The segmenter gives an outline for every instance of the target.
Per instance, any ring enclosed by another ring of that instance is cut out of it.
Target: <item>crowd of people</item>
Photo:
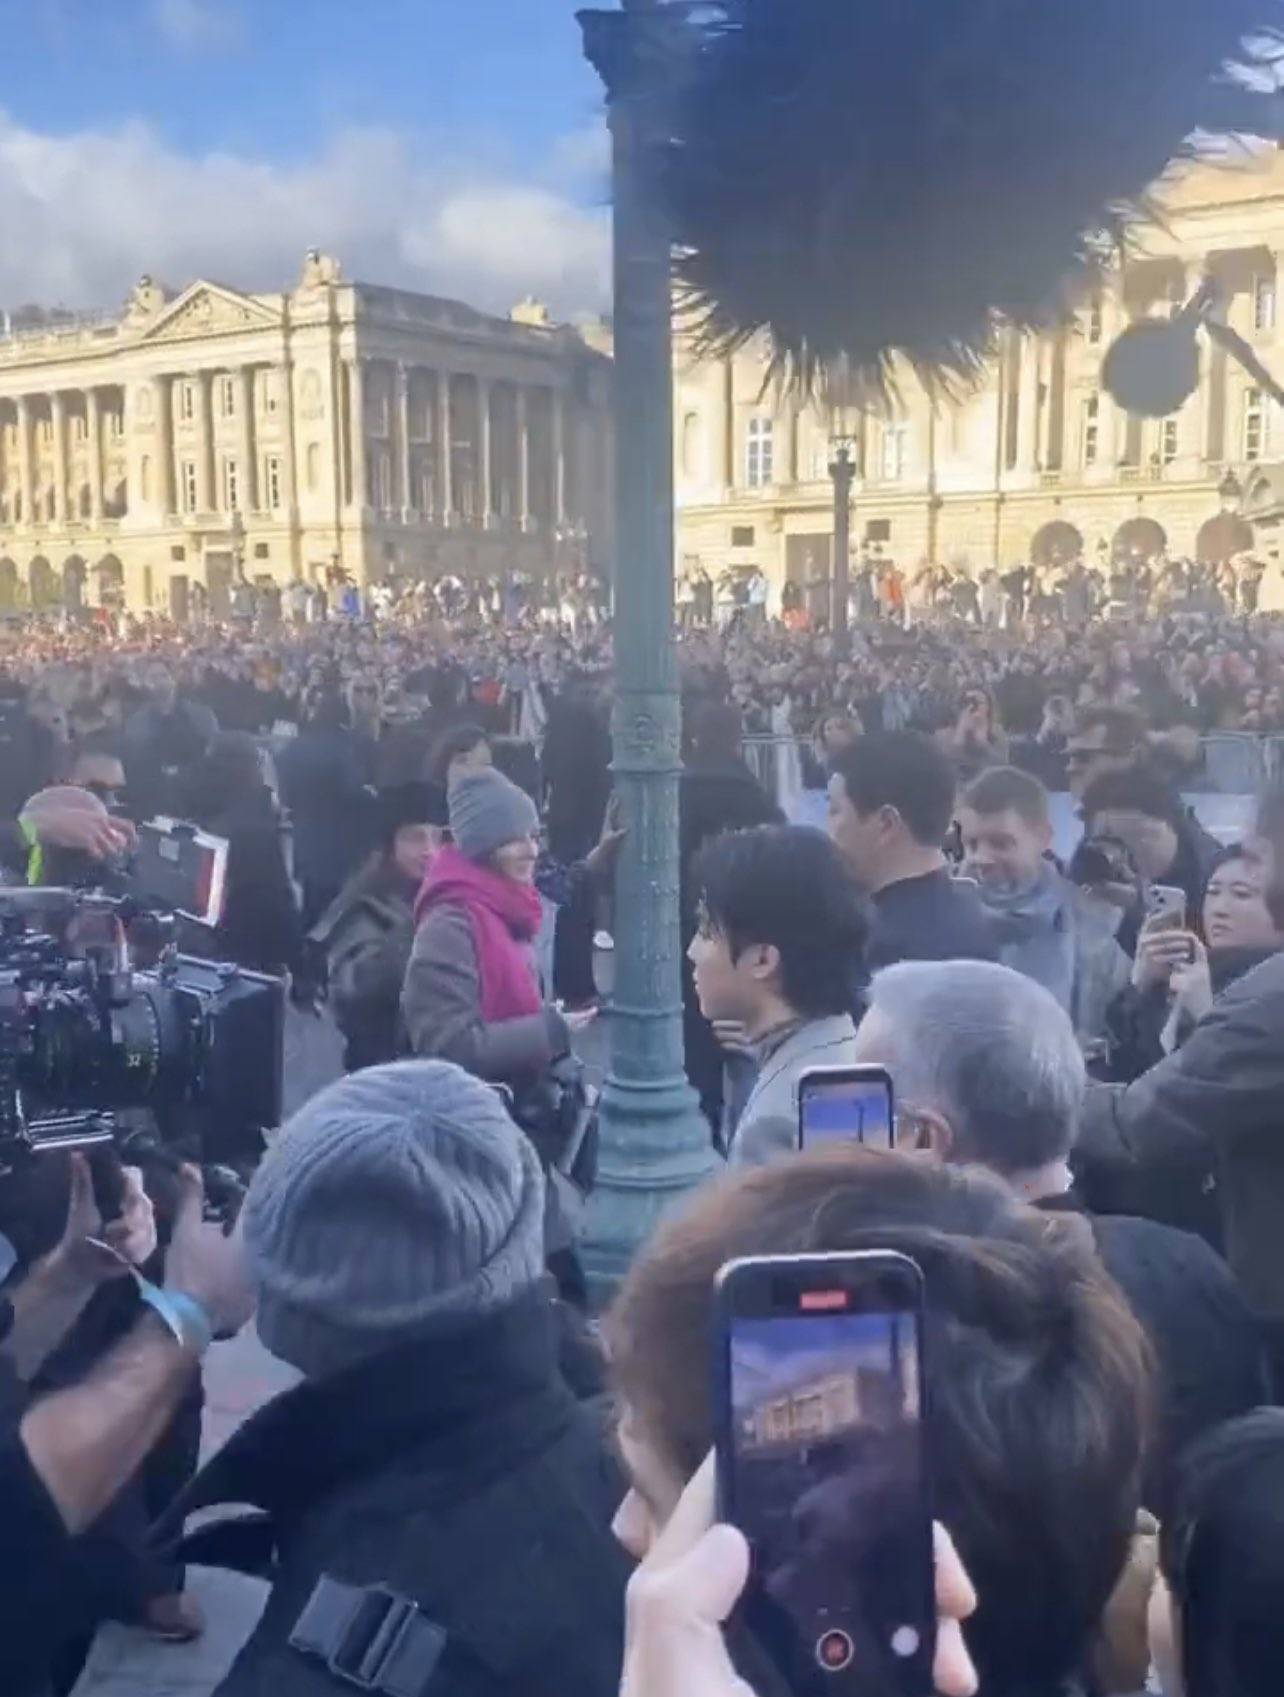
[[[936,1689],[948,1697],[1259,1697],[1284,1671],[1284,1534],[1272,1483],[1284,1473],[1284,1161],[1278,1152],[1284,1044],[1284,800],[1267,789],[1241,841],[1214,840],[1187,805],[1207,732],[1284,732],[1284,622],[1172,574],[1162,617],[1138,617],[1139,593],[1042,610],[1030,586],[993,619],[939,596],[924,619],[863,607],[847,644],[756,605],[723,621],[688,606],[678,640],[684,707],[678,885],[687,1066],[719,1171],[643,1242],[608,1310],[590,1318],[576,1228],[595,1181],[598,1133],[584,1034],[608,1013],[594,976],[611,931],[615,863],[630,826],[612,795],[608,723],[615,633],[597,596],[469,594],[320,608],[248,605],[191,629],[121,616],[10,627],[0,728],[0,856],[11,882],[97,884],[153,814],[186,818],[229,844],[225,907],[199,952],[286,977],[297,1008],[338,1024],[346,1069],[270,1138],[231,1233],[206,1218],[199,1172],[122,1177],[113,1210],[79,1154],[0,1174],[0,1467],[6,1576],[0,1688],[19,1697],[69,1693],[104,1617],[179,1641],[207,1629],[183,1575],[188,1562],[250,1571],[270,1584],[264,1613],[217,1689],[225,1697],[366,1690],[445,1697],[774,1697],[794,1689],[737,1601],[753,1580],[743,1532],[718,1522],[711,1357],[720,1270],[745,1257],[901,1252],[924,1276],[924,1443],[936,1526]],[[254,1313],[262,1344],[299,1375],[197,1470],[200,1361]],[[799,1086],[813,1067],[884,1066],[896,1092],[895,1147],[799,1150]],[[835,1493],[814,1549],[800,1524],[796,1564],[865,1560],[867,1537]],[[756,733],[793,752],[791,782],[764,789],[743,752]],[[1056,856],[1052,798],[1068,792],[1083,830],[1074,854]],[[794,789],[825,792],[825,829],[796,822]]]

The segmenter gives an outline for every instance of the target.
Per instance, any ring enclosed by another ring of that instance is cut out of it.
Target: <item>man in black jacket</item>
[[[873,929],[867,952],[872,970],[905,960],[995,959],[997,950],[975,883],[953,880],[942,848],[953,818],[956,784],[948,760],[928,738],[916,732],[890,732],[862,738],[837,755],[829,784],[828,831],[856,882],[872,897]]]
[[[1085,1080],[1084,1064],[1070,1020],[1048,991],[1007,967],[962,961],[933,965],[905,964],[873,979],[870,1009],[856,1036],[857,1059],[890,1067],[897,1095],[899,1135],[903,1141],[929,1150],[943,1160],[987,1166],[1019,1196],[1044,1211],[1066,1217],[1064,1230],[1090,1230],[1099,1256],[1150,1337],[1160,1369],[1160,1420],[1147,1467],[1146,1504],[1160,1511],[1173,1460],[1185,1444],[1205,1430],[1257,1405],[1265,1396],[1264,1362],[1258,1330],[1227,1266],[1201,1238],[1143,1218],[1087,1215],[1073,1190],[1070,1163],[1079,1127]]]
[[[544,1190],[537,1158],[491,1089],[445,1062],[406,1062],[353,1074],[315,1097],[280,1134],[255,1176],[241,1219],[264,1343],[303,1372],[303,1382],[262,1408],[198,1477],[171,1519],[217,1504],[252,1504],[255,1516],[214,1523],[187,1540],[187,1557],[271,1573],[273,1587],[264,1616],[219,1690],[220,1697],[324,1697],[339,1688],[330,1666],[374,1692],[440,1688],[456,1697],[615,1697],[620,1675],[626,1562],[609,1531],[622,1491],[593,1414],[575,1399],[559,1364],[558,1318],[542,1286]]]

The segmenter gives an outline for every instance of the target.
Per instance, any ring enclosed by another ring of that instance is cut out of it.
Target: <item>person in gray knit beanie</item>
[[[322,1377],[411,1337],[449,1335],[513,1301],[541,1278],[544,1262],[544,1183],[535,1153],[494,1091],[450,1062],[409,1060],[356,1072],[322,1091],[294,1115],[271,1146],[253,1179],[242,1212],[243,1237],[258,1295],[258,1331],[266,1348],[310,1377]]]
[[[506,843],[537,835],[539,827],[538,813],[534,803],[524,790],[492,767],[465,771],[451,784],[448,794],[449,826],[458,851],[470,860],[481,863]]]

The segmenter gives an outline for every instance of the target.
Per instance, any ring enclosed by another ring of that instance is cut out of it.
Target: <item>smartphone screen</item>
[[[924,1457],[921,1399],[921,1275],[913,1262],[897,1254],[874,1253],[740,1260],[723,1269],[719,1279],[718,1465],[722,1515],[745,1531],[753,1554],[745,1623],[797,1697],[923,1697],[932,1690],[935,1619],[931,1509]]]
[[[891,1075],[881,1066],[865,1065],[846,1068],[814,1069],[803,1073],[799,1083],[799,1149],[807,1149],[832,1140],[854,1140],[878,1147],[891,1148],[894,1140],[894,1107]]]

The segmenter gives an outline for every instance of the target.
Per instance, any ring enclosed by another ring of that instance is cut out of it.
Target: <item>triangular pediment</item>
[[[279,322],[277,314],[261,302],[226,286],[205,281],[196,281],[163,309],[143,333],[142,339],[149,341],[193,338],[206,335],[273,326]]]

